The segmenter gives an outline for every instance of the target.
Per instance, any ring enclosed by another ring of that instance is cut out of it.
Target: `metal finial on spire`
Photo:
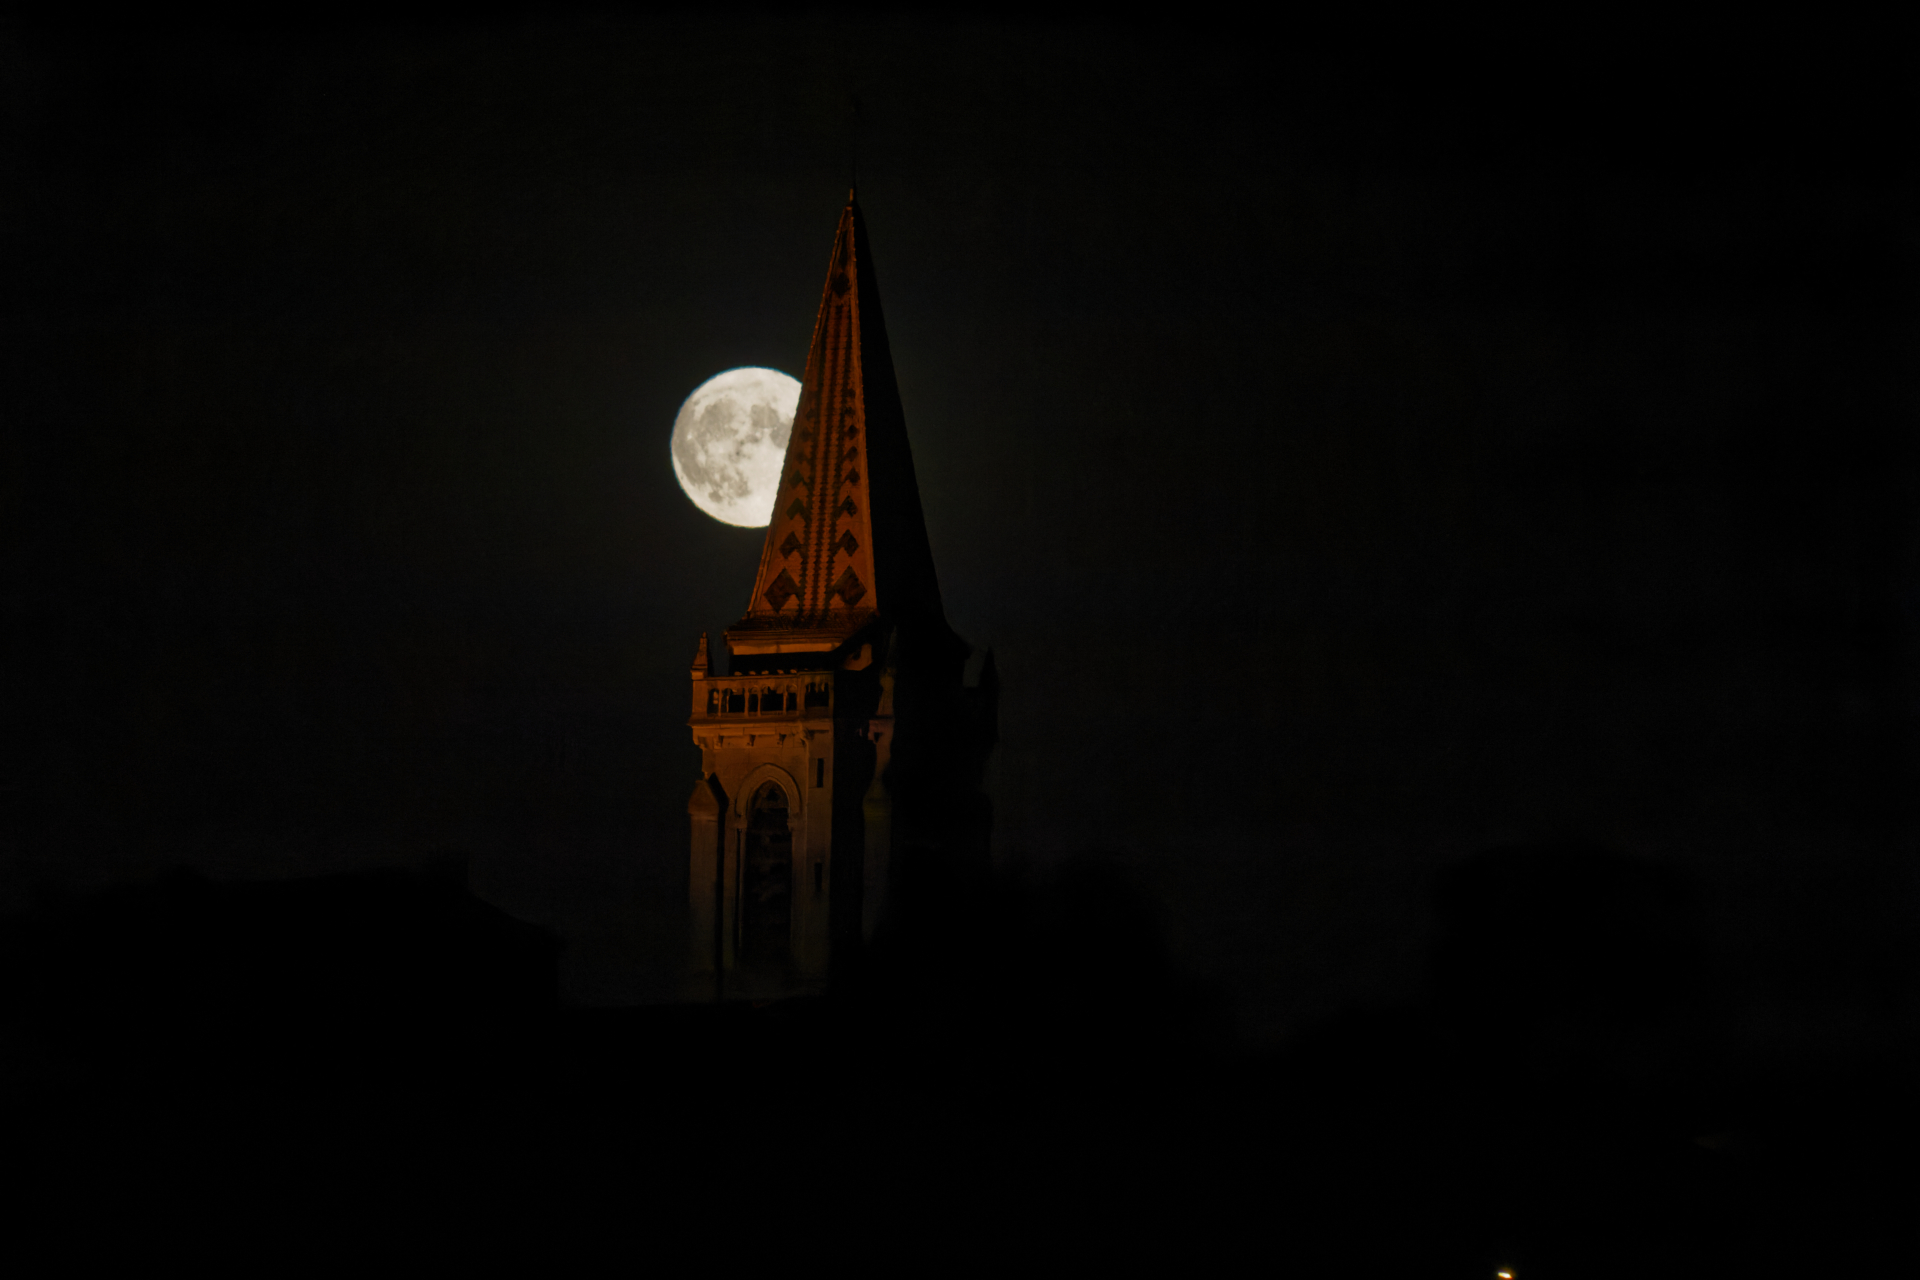
[[[849,163],[849,190],[848,203],[853,204],[857,197],[857,171],[858,149],[861,118],[860,100],[857,95],[850,95],[853,117],[849,145],[850,158]]]

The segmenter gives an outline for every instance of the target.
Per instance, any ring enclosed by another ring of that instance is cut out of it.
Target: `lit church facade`
[[[745,614],[724,631],[730,671],[720,675],[704,634],[692,668],[690,729],[702,755],[702,774],[689,800],[691,961],[695,992],[708,998],[768,998],[817,990],[881,931],[916,929],[987,872],[990,813],[980,779],[995,737],[997,682],[990,653],[974,686],[962,682],[970,648],[945,622],[863,219],[852,195],[840,217],[773,514]]]

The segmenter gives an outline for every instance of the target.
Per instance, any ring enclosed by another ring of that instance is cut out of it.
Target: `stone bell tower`
[[[691,671],[691,731],[702,753],[702,775],[689,799],[691,959],[695,993],[712,998],[766,998],[815,990],[879,931],[915,929],[985,877],[990,812],[979,783],[995,735],[997,680],[989,652],[975,686],[962,683],[970,648],[945,621],[863,218],[852,192],[840,216],[773,513],[746,613],[725,631],[730,671],[720,675],[703,634]]]

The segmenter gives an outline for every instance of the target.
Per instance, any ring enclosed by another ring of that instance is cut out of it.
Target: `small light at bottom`
[[[1496,1272],[1496,1276],[1497,1280],[1513,1280],[1513,1272],[1506,1269],[1501,1269]]]

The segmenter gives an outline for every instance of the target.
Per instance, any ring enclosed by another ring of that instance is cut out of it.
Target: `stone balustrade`
[[[831,680],[823,678],[772,677],[762,676],[710,677],[696,681],[694,714],[715,717],[791,716],[811,710],[829,710],[831,706]]]

